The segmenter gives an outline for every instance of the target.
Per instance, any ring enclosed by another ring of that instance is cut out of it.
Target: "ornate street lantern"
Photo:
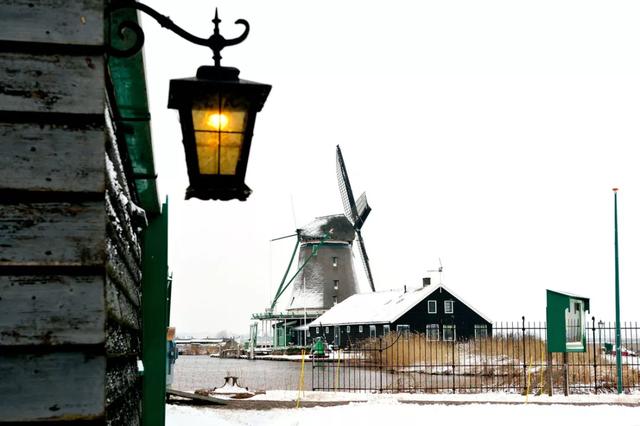
[[[169,100],[169,108],[179,109],[182,132],[190,184],[185,198],[216,199],[224,200],[237,199],[244,201],[250,195],[251,191],[244,182],[256,115],[262,108],[272,86],[239,79],[237,69],[217,66],[200,66],[195,78],[175,79],[170,81]]]
[[[170,80],[168,107],[179,111],[189,180],[185,198],[224,200],[237,199],[244,202],[251,193],[244,181],[248,161],[256,115],[262,108],[271,89],[270,85],[239,79],[239,69],[220,66],[220,52],[224,47],[238,44],[246,39],[249,31],[249,23],[241,18],[234,23],[244,25],[244,33],[235,39],[228,40],[220,35],[217,8],[215,14],[213,35],[206,39],[194,36],[174,24],[169,18],[140,3],[127,3],[121,7],[131,7],[147,13],[165,27],[191,42],[211,48],[214,54],[214,66],[202,66],[197,70],[196,77]],[[134,28],[132,23],[124,22],[119,30],[132,29],[142,40],[140,28]]]

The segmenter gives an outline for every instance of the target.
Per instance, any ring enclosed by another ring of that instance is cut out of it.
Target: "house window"
[[[332,259],[332,263],[333,267],[337,267],[338,265],[338,259],[337,257],[333,257]]]
[[[409,332],[409,325],[402,324],[398,324],[400,325],[397,325],[397,332],[403,336],[408,336]]]
[[[488,326],[485,324],[478,324],[474,325],[474,335],[476,339],[486,338],[488,335]]]
[[[363,333],[363,327],[361,324],[359,327],[359,333]]]
[[[327,325],[325,328],[325,333],[328,334],[329,332],[329,328]]]
[[[426,327],[426,337],[428,341],[439,341],[439,325],[437,324],[428,324]]]
[[[309,328],[306,332],[306,336],[308,337],[312,336],[311,335]]]
[[[333,281],[334,285],[334,290],[336,290],[337,292],[339,285],[339,280],[335,280]]]
[[[337,297],[338,296],[333,296],[333,304],[334,306],[338,304]]]
[[[371,337],[375,338],[376,336],[376,326],[374,325],[370,325],[369,328],[369,337]]]
[[[428,310],[428,314],[436,314],[437,312],[437,301],[435,300],[428,300],[427,305]]]
[[[349,325],[347,325],[346,328],[346,332],[349,333],[350,333],[351,330]]]
[[[456,339],[456,326],[454,325],[443,325],[443,340],[446,341],[455,341]]]
[[[384,324],[383,327],[383,336],[389,334],[390,332],[390,325],[388,324]]]
[[[454,313],[453,300],[447,300],[445,301],[444,302],[444,310],[445,314],[452,314]]]

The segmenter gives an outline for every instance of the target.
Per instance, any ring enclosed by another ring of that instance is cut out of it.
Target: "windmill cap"
[[[326,237],[326,240],[341,241],[353,241],[355,237],[355,232],[353,226],[343,214],[334,215],[319,217],[299,230],[299,233],[301,240],[321,239]]]

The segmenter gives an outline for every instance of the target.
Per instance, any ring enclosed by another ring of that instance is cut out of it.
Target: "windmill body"
[[[291,297],[287,307],[288,312],[293,313],[325,311],[354,294],[358,293],[359,289],[354,270],[352,249],[355,236],[354,228],[343,214],[320,217],[298,231],[300,247],[297,264],[301,265],[308,259],[304,267],[294,281]]]

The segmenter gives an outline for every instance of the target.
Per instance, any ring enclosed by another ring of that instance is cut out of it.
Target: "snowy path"
[[[464,405],[429,404],[425,405],[399,402],[404,398],[368,395],[368,402],[352,402],[347,405],[293,409],[251,410],[225,409],[168,405],[166,425],[171,426],[185,425],[260,426],[270,425],[295,426],[359,425],[357,424],[393,426],[407,424],[421,423],[469,426],[469,424],[499,426],[545,426],[577,423],[581,426],[598,426],[609,425],[640,426],[639,396],[577,396],[566,399],[558,397],[533,397],[528,404],[524,404],[524,397],[514,395],[494,396],[493,400],[502,404],[473,402],[477,396],[439,395],[449,402],[472,402]],[[583,404],[598,403],[603,401],[636,404],[632,407],[619,405],[570,405],[566,403]],[[322,397],[305,399],[328,400]]]

